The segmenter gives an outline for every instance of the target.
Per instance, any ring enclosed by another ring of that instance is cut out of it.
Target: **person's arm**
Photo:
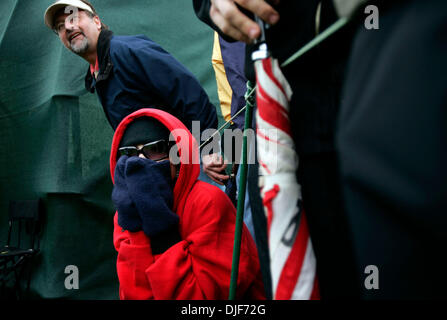
[[[117,46],[116,51],[111,51],[116,62],[125,70],[128,75],[128,81],[133,82],[133,85],[157,95],[172,111],[173,115],[180,119],[191,132],[192,130],[192,121],[200,121],[200,136],[206,129],[216,129],[218,121],[215,107],[209,100],[208,96],[203,88],[193,74],[189,71],[171,55],[154,42],[148,39],[144,46]],[[217,183],[222,185],[229,177],[221,172],[225,169],[226,165],[216,161],[219,150],[211,150],[216,153],[203,156],[204,172],[213,180]]]
[[[237,40],[249,43],[260,36],[260,29],[256,22],[242,12],[244,10],[253,13],[269,24],[273,25],[277,23],[279,19],[279,13],[269,4],[263,0],[193,0],[194,9],[199,18],[214,29],[228,41],[228,37]],[[280,0],[273,1],[276,5]]]
[[[192,121],[200,121],[200,133],[207,129],[216,129],[218,121],[215,106],[210,102],[207,94],[195,76],[183,65],[171,55],[154,42],[146,38],[129,45],[118,45],[110,50],[114,60],[126,73],[127,80],[137,87],[151,95],[155,95],[162,101],[172,114],[181,120],[189,130],[192,130]]]

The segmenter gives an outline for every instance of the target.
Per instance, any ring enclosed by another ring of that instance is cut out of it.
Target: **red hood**
[[[174,205],[173,209],[176,213],[178,209],[184,206],[186,198],[197,179],[199,175],[200,169],[198,154],[198,146],[196,141],[190,132],[180,120],[168,113],[157,109],[145,108],[137,111],[124,118],[119,125],[116,130],[113,138],[110,159],[110,170],[113,183],[115,168],[117,162],[118,148],[124,132],[127,127],[131,122],[140,117],[151,117],[156,119],[162,123],[171,133],[175,140],[179,150],[181,165],[179,175],[174,188]]]

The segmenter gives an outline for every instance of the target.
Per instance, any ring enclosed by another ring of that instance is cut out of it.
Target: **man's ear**
[[[101,21],[99,17],[100,16],[94,16],[93,19],[99,31],[100,29],[101,31],[101,25],[102,27]]]

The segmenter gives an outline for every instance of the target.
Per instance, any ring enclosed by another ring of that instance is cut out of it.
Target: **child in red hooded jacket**
[[[200,170],[197,143],[191,134],[177,118],[163,111],[155,109],[140,109],[124,119],[117,128],[113,140],[110,162],[112,179],[114,183],[112,199],[117,209],[114,220],[114,244],[118,253],[117,266],[121,299],[228,299],[235,226],[235,209],[228,197],[218,188],[197,179]],[[248,231],[244,226],[242,237],[236,299],[265,299],[256,247]]]

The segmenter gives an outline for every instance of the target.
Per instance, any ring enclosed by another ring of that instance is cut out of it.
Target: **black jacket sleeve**
[[[216,129],[218,121],[215,107],[209,100],[208,96],[198,80],[189,70],[171,55],[154,42],[146,38],[145,40],[131,46],[123,45],[116,45],[111,53],[116,69],[120,69],[124,70],[123,75],[128,75],[125,81],[133,82],[136,86],[140,86],[142,90],[148,90],[151,92],[156,92],[165,103],[172,108],[172,114],[180,119],[190,131],[192,128],[192,121],[200,121],[200,131],[202,132],[207,129]]]

